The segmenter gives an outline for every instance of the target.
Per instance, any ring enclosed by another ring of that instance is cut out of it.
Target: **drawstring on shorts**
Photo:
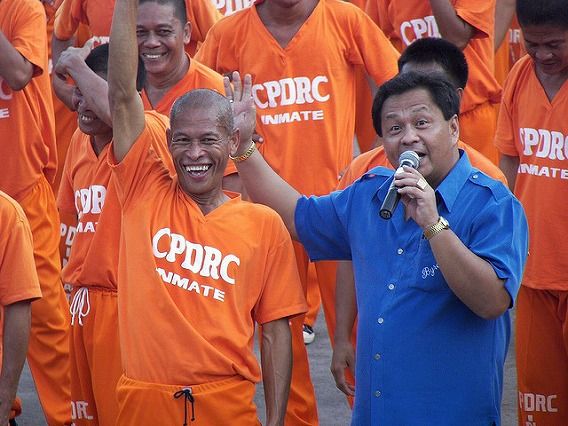
[[[178,399],[185,396],[184,403],[184,421],[183,426],[188,426],[187,419],[187,402],[189,401],[191,404],[191,419],[192,423],[195,419],[194,404],[195,401],[190,386],[174,393],[173,398]]]
[[[80,287],[75,294],[69,308],[72,316],[71,321],[71,325],[74,325],[75,318],[78,317],[78,322],[81,327],[83,324],[82,318],[87,316],[90,311],[90,304],[88,291],[88,287]]]

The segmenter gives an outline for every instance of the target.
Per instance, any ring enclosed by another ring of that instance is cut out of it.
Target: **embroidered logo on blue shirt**
[[[431,266],[432,267],[427,266],[422,269],[422,279],[426,279],[427,277],[432,276],[432,277],[437,273],[435,272],[439,269],[439,265],[437,264],[435,264]]]

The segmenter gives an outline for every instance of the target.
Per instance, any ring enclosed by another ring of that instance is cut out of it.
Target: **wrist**
[[[445,230],[449,229],[449,223],[446,219],[441,216],[439,216],[438,220],[429,226],[423,229],[423,235],[425,239],[429,240],[441,232]]]
[[[253,154],[256,149],[256,145],[255,145],[254,141],[250,140],[250,143],[248,143],[244,146],[247,146],[247,149],[242,152],[235,155],[229,155],[229,157],[233,162],[238,163],[247,160]]]

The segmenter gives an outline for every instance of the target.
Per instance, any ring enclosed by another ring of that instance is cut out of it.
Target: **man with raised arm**
[[[220,187],[228,157],[235,153],[240,133],[234,126],[231,106],[226,98],[213,90],[203,89],[191,91],[176,101],[171,112],[171,129],[164,117],[153,112],[145,112],[135,85],[137,54],[131,47],[136,41],[137,0],[117,0],[111,32],[109,67],[109,98],[113,127],[112,151],[109,155],[117,185],[123,220],[119,259],[118,285],[119,325],[124,373],[117,386],[119,409],[117,425],[147,425],[188,423],[190,416],[198,425],[224,424],[257,425],[258,421],[254,404],[255,382],[260,381],[260,370],[252,350],[255,322],[262,325],[261,359],[266,403],[266,424],[283,425],[291,372],[291,345],[288,318],[305,312],[306,308],[295,266],[291,240],[279,216],[269,209],[228,196]],[[177,173],[173,177],[151,145],[166,140]],[[244,138],[250,140],[253,126],[243,130]]]
[[[338,328],[351,332],[356,307],[359,314],[354,406],[352,424],[499,424],[503,366],[510,335],[509,310],[517,293],[527,252],[527,223],[520,204],[505,186],[472,167],[466,154],[457,147],[459,132],[459,97],[455,88],[442,77],[409,72],[401,74],[381,86],[374,103],[380,122],[378,129],[390,162],[397,168],[402,152],[413,151],[421,158],[418,170],[405,166],[395,172],[380,167],[372,169],[350,187],[325,196],[303,197],[271,170],[258,152],[250,149],[250,141],[241,141],[237,153],[239,174],[251,198],[278,210],[293,237],[304,244],[313,260],[352,260],[356,279],[355,288],[345,299],[346,310],[338,320]],[[403,201],[390,220],[383,220],[378,213],[392,183]],[[249,91],[235,90],[235,102],[240,111],[239,121],[253,121]]]

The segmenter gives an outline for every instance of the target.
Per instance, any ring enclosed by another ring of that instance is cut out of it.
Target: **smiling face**
[[[140,4],[138,11],[137,30],[136,28],[139,53],[145,66],[146,72],[151,75],[169,75],[175,72],[182,64],[184,60],[184,47],[190,40],[190,24],[181,22],[175,15],[174,6],[170,4],[161,4],[150,1]]]
[[[459,158],[457,146],[459,127],[456,115],[448,120],[444,118],[443,113],[433,100],[428,90],[424,88],[415,88],[400,94],[391,96],[385,100],[382,108],[381,121],[384,148],[388,158],[393,166],[398,167],[398,159],[403,152],[409,150],[416,152],[420,158],[420,165],[418,170],[426,179],[431,186],[435,188],[447,175]]]
[[[168,130],[168,140],[169,148],[177,173],[179,183],[183,190],[199,204],[212,204],[222,193],[221,189],[222,181],[229,154],[236,149],[238,133],[229,131],[219,123],[216,106],[188,106],[176,114],[175,120],[171,121],[172,129]]]
[[[527,25],[522,28],[526,50],[533,60],[538,71],[548,75],[568,74],[568,30],[562,28],[546,25]]]

